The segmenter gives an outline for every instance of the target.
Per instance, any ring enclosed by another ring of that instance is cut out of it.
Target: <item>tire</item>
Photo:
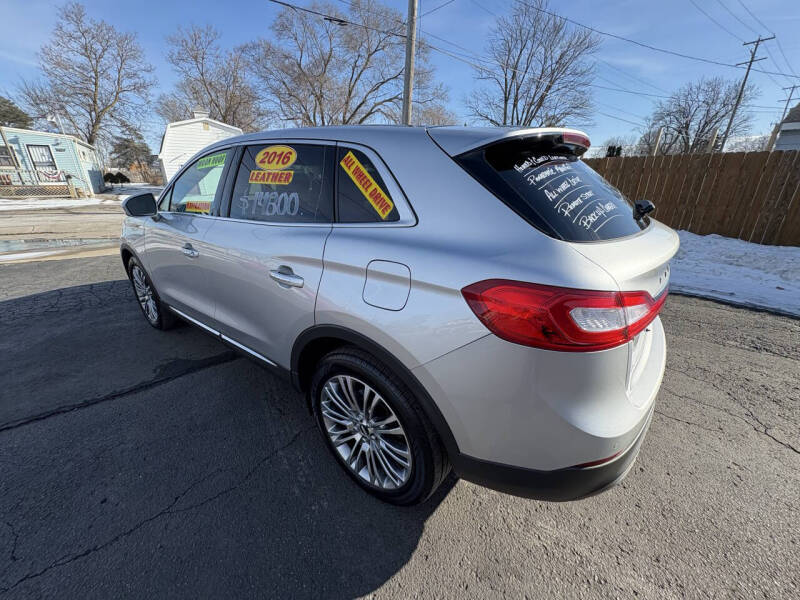
[[[128,275],[131,282],[135,298],[147,322],[153,327],[160,330],[168,330],[175,326],[178,319],[160,299],[151,281],[144,268],[136,257],[130,257],[127,267]]]
[[[311,403],[315,420],[328,448],[347,474],[369,493],[386,502],[398,505],[413,505],[426,501],[450,472],[450,465],[441,441],[415,398],[396,376],[369,354],[356,348],[346,347],[332,352],[320,359],[310,385]],[[354,410],[353,399],[358,403]]]

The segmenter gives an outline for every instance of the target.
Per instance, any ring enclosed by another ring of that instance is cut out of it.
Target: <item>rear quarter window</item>
[[[339,146],[337,162],[337,191],[338,221],[344,223],[394,222],[399,220],[399,213],[383,179],[372,161],[360,150],[354,148]]]
[[[503,142],[463,154],[456,158],[457,162],[496,196],[531,224],[550,236],[567,241],[582,242],[609,240],[628,236],[637,233],[647,226],[647,219],[637,222],[633,217],[632,206],[621,193],[581,160],[566,146],[554,144],[551,139],[522,139]]]

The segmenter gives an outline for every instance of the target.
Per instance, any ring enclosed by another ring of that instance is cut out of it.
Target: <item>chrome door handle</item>
[[[270,270],[270,278],[274,280],[283,287],[296,287],[301,288],[304,284],[304,280],[301,276],[296,275],[289,269],[282,267],[283,270],[280,269]]]
[[[187,243],[182,247],[182,251],[184,255],[190,258],[195,258],[199,256],[199,252],[193,248],[191,244]]]

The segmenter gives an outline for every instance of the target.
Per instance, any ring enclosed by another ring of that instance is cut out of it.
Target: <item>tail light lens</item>
[[[580,290],[506,280],[493,279],[475,283],[462,289],[462,294],[472,310],[490,331],[508,341],[528,346],[561,351],[596,351],[615,347],[626,343],[650,324],[663,306],[667,293],[667,289],[655,299],[646,291],[618,292]]]

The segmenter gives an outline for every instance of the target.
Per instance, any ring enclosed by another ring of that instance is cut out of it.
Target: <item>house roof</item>
[[[235,134],[242,135],[243,131],[239,128],[208,117],[201,117],[168,123],[162,136],[157,156],[160,156],[163,151],[165,138],[167,133],[170,129],[194,123],[205,122],[227,129]]]
[[[94,151],[95,147],[92,145],[87,143],[73,135],[28,129],[2,126],[2,129],[6,132],[13,132],[27,134],[31,134],[31,133],[44,135],[52,137],[57,137],[71,140],[81,145],[88,147]]]
[[[800,103],[799,103],[790,109],[782,123],[800,123]]]
[[[166,129],[168,129],[199,122],[206,122],[237,133],[241,135],[242,130],[239,128],[208,117],[199,117],[176,122],[172,122],[167,125]]]

